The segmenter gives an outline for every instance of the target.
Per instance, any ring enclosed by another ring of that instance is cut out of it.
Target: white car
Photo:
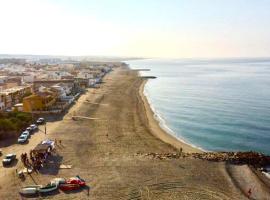
[[[40,118],[35,122],[39,125],[44,124],[45,123],[45,119],[44,118]]]
[[[28,137],[25,135],[21,135],[18,139],[18,143],[25,143],[27,141]]]
[[[38,128],[36,124],[32,124],[31,126],[30,124],[30,127],[32,131],[36,131]]]
[[[24,131],[21,135],[22,136],[27,136],[25,137],[29,138],[30,134],[28,131]]]
[[[31,127],[27,127],[25,131],[29,131],[27,132],[32,133],[33,132]]]

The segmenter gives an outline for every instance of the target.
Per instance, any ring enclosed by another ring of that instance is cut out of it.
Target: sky
[[[0,0],[0,54],[37,54],[41,55],[108,56],[178,58],[249,57],[270,57],[270,0]]]

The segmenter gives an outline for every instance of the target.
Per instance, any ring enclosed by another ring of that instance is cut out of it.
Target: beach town
[[[1,77],[1,152],[2,166],[0,166],[0,193],[1,199],[41,198],[54,199],[180,199],[184,196],[190,199],[269,199],[269,176],[265,167],[270,164],[270,157],[256,152],[203,152],[180,141],[161,129],[143,93],[143,88],[149,77],[142,77],[138,74],[138,70],[131,70],[125,62],[82,62],[55,60],[27,61],[13,59],[4,61],[0,69]],[[8,119],[14,119],[14,115],[21,121],[25,120],[17,130],[8,126]]]
[[[55,60],[49,60],[47,64],[45,59],[35,63],[21,61],[20,59],[16,60],[11,63],[3,64],[0,67],[0,110],[3,111],[14,110],[42,114],[48,113],[61,112],[75,100],[85,88],[93,88],[100,84],[102,79],[106,73],[107,73],[115,66],[112,64],[90,64],[84,63],[84,65],[77,62],[63,62]],[[8,59],[3,61],[8,63]]]

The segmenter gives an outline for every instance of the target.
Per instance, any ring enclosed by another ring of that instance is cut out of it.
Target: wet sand
[[[194,152],[199,151],[176,140],[165,132],[159,127],[145,98],[142,94],[144,80],[138,77],[136,72],[121,68],[117,68],[105,78],[103,83],[99,89],[89,89],[87,93],[81,96],[77,102],[61,120],[49,123],[47,127],[48,133],[47,138],[61,140],[62,144],[57,146],[57,156],[50,160],[38,174],[34,173],[22,182],[14,175],[15,167],[8,170],[1,168],[1,172],[7,173],[0,181],[0,199],[21,199],[18,193],[20,187],[29,184],[46,184],[54,177],[70,177],[79,175],[87,181],[88,188],[75,192],[65,193],[61,191],[45,197],[48,199],[96,199],[100,200],[109,199],[183,199],[246,199],[241,190],[237,188],[235,183],[227,171],[226,164],[222,162],[212,162],[189,158],[184,158],[169,160],[160,160],[136,155],[138,152],[145,153],[153,152],[160,153],[177,153],[181,146],[185,152]],[[42,140],[46,136],[36,134],[34,140],[30,142],[30,146],[16,152],[24,151],[34,146],[38,139]],[[59,169],[59,163],[63,164],[72,165],[72,169]],[[89,119],[72,120],[73,115],[89,117]],[[14,147],[7,147],[10,149],[2,149],[6,152]]]

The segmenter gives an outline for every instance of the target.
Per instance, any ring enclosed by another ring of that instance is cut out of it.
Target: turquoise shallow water
[[[159,77],[156,79],[149,80],[145,87],[145,93],[152,107],[161,121],[161,125],[168,130],[178,138],[203,149],[211,151],[228,151],[253,150],[265,153],[270,154],[270,59],[240,59],[208,60],[159,60],[149,59],[145,60],[128,61],[131,68],[146,68],[152,70],[148,72],[140,72],[144,75],[153,75]]]

